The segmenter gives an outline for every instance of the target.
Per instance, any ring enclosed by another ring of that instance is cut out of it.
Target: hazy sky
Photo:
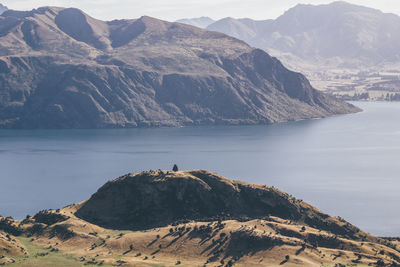
[[[275,18],[283,13],[284,11],[298,3],[311,4],[323,4],[333,2],[328,0],[306,0],[302,1],[296,0],[0,0],[0,3],[7,6],[12,9],[28,10],[42,6],[51,6],[74,7],[82,9],[87,13],[96,18],[107,20],[119,18],[135,18],[146,15],[172,21],[180,18],[206,16],[218,19],[229,16],[237,18],[246,17],[257,19],[262,19]],[[349,0],[348,2],[376,8],[386,12],[400,14],[400,0]]]

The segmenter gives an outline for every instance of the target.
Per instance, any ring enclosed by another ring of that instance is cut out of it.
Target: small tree
[[[178,167],[175,163],[172,170],[175,172],[179,171],[178,170]]]

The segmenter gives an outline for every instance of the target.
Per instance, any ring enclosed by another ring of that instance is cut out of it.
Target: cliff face
[[[220,34],[177,23],[170,23],[147,17],[134,20],[99,21],[76,9],[69,9],[45,7],[27,12],[6,11],[0,18],[0,128],[92,128],[193,125],[210,124],[249,124],[270,123],[357,112],[357,108],[316,91],[303,75],[289,71],[275,58],[236,39]]]

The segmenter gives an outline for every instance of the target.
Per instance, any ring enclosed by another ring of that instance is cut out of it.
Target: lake
[[[182,170],[203,169],[214,171],[231,179],[238,179],[253,183],[273,185],[313,205],[333,216],[340,216],[372,234],[383,236],[400,236],[400,103],[372,102],[354,102],[365,111],[361,113],[318,120],[311,120],[278,124],[267,126],[234,126],[138,129],[76,130],[0,130],[0,215],[21,218],[43,209],[58,208],[87,199],[105,182],[127,173],[155,169],[171,169],[175,162]]]

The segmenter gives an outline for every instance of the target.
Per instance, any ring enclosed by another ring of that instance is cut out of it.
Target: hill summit
[[[243,182],[230,180],[212,172],[201,170],[175,172],[165,171],[156,171],[125,175],[107,183],[98,190],[89,200],[82,204],[76,214],[80,218],[103,227],[115,229],[141,229],[152,228],[189,221],[244,220],[257,219],[272,216],[307,224],[313,227],[329,231],[339,235],[356,237],[361,230],[353,226],[345,228],[341,227],[341,223],[336,219],[324,214],[315,208],[277,189],[263,185],[248,184]]]

